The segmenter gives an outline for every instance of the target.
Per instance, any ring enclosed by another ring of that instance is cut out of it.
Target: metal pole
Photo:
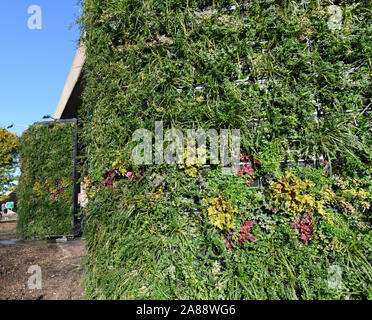
[[[74,151],[73,155],[74,161],[74,167],[73,171],[74,181],[73,207],[73,216],[72,220],[73,234],[75,236],[79,236],[81,232],[80,227],[78,216],[78,202],[79,186],[78,181],[79,177],[78,170],[77,166],[78,166],[77,162],[78,144],[77,120],[75,117],[73,120],[72,118],[74,125]]]

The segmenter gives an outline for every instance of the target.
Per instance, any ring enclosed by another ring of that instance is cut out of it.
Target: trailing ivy
[[[74,122],[57,123],[34,124],[24,132],[21,138],[20,149],[21,175],[17,189],[18,199],[18,211],[19,219],[17,225],[17,234],[22,237],[40,237],[71,234],[72,230],[73,188],[73,175],[74,161],[73,157],[74,143]]]

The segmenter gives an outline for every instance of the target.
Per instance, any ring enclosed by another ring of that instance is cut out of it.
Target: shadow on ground
[[[16,241],[15,234],[16,223],[0,223],[0,300],[33,300],[37,299],[41,300],[78,300],[83,299],[83,288],[81,284],[83,273],[81,259],[84,254],[84,240],[78,239],[61,243],[49,243],[45,241]],[[40,266],[42,278],[42,288],[33,290],[29,289],[28,283],[29,277],[33,275],[27,273],[30,266]]]

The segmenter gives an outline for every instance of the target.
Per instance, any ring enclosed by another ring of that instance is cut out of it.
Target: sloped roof
[[[77,117],[77,110],[81,103],[81,99],[80,96],[82,92],[82,80],[81,73],[86,59],[84,46],[80,46],[77,51],[71,68],[63,89],[61,96],[54,114],[54,119],[62,119],[73,118]]]

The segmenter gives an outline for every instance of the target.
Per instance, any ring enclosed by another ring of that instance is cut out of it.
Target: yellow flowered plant
[[[188,175],[192,177],[196,177],[197,175],[197,170],[198,172],[197,168],[193,167],[189,168],[188,167],[185,171]]]
[[[197,154],[193,156],[191,156],[191,152],[189,148],[185,148],[184,155],[184,164],[179,164],[179,168],[181,169],[185,169],[185,171],[188,175],[192,177],[196,177],[198,170],[198,168],[201,168],[204,164],[202,160],[205,156],[207,151],[203,148],[198,148],[196,152],[197,152]]]
[[[303,180],[288,171],[277,182],[270,185],[272,195],[277,206],[284,202],[285,206],[290,214],[295,216],[306,212],[313,211],[326,218],[331,221],[332,219],[330,215],[324,208],[325,205],[331,203],[334,199],[335,195],[328,186],[316,194],[309,189],[313,188],[316,184],[312,181],[308,180]]]
[[[52,178],[47,178],[45,182],[46,189],[47,187],[49,191],[49,194],[53,194],[57,192],[58,191],[58,187],[56,185],[53,181]]]
[[[112,163],[112,167],[115,171],[116,169],[120,174],[124,176],[127,172],[127,169],[126,171],[125,166],[122,160],[119,157]]]
[[[71,181],[70,181],[67,179],[63,178],[62,181],[62,186],[63,188],[67,188],[71,185]]]
[[[155,206],[162,198],[163,186],[160,186],[156,189],[158,190],[154,193],[150,192],[149,194],[148,192],[148,198],[150,202],[150,206]]]
[[[42,194],[42,187],[40,183],[39,182],[35,182],[33,186],[33,190],[36,194],[37,196],[41,196]]]
[[[360,187],[361,183],[358,179],[352,179],[344,181],[340,184],[341,191],[341,195],[339,198],[341,205],[346,209],[353,211],[357,210],[353,207],[360,206],[364,210],[370,209],[370,204],[369,199],[372,195],[367,191]]]
[[[221,230],[229,230],[234,229],[235,225],[235,214],[237,213],[237,209],[233,208],[231,202],[227,200],[221,195],[208,201],[210,206],[207,209],[207,215],[210,223],[215,226]]]
[[[315,201],[314,197],[303,192],[309,187],[313,187],[315,184],[311,181],[307,180],[303,181],[291,173],[292,172],[287,171],[276,183],[272,183],[270,188],[271,188],[272,195],[275,200],[278,204],[284,202],[287,209],[290,214],[296,215],[310,209],[314,207]]]

